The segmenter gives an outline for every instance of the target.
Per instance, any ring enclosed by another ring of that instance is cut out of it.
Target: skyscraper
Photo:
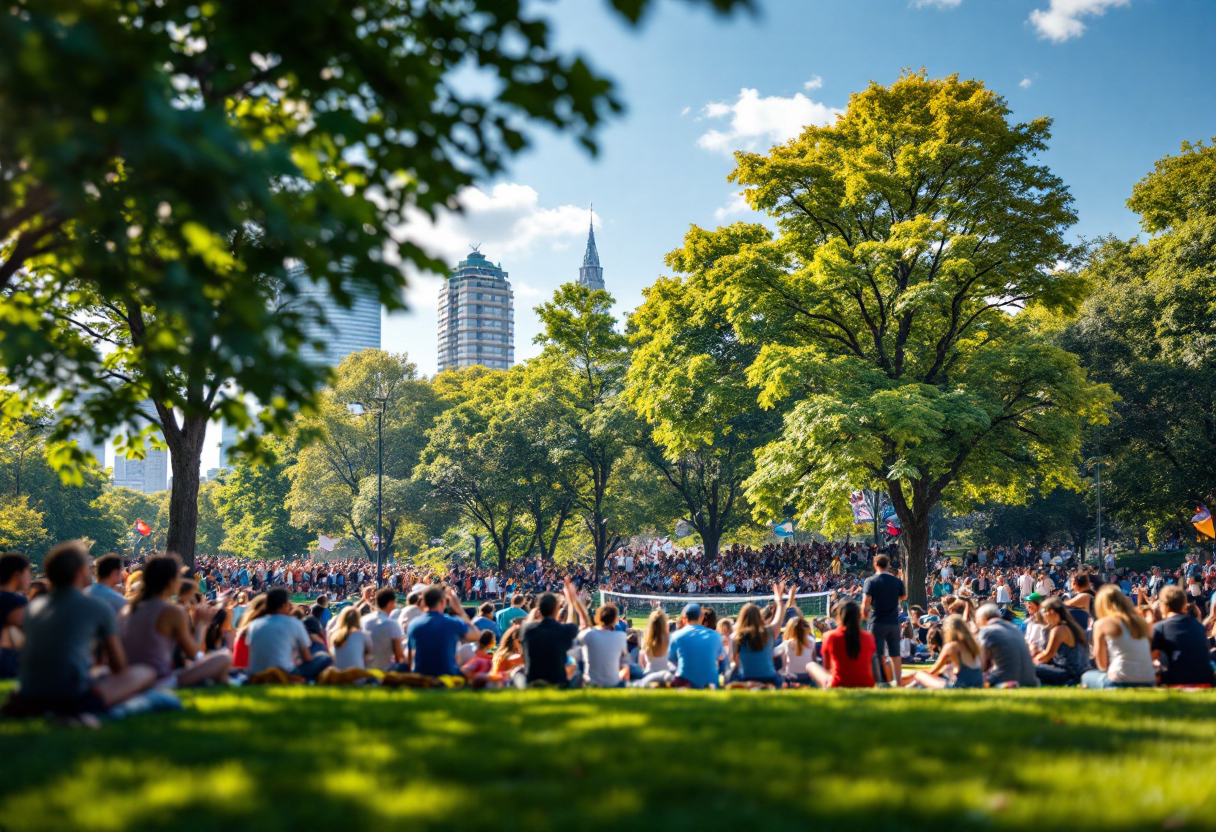
[[[128,459],[116,450],[113,468],[113,479],[115,487],[123,487],[146,493],[154,493],[167,490],[169,486],[169,452],[163,449],[147,448],[144,459]],[[159,424],[159,419],[152,401],[144,401],[138,408],[148,414],[149,419]]]
[[[475,246],[469,256],[459,264],[439,290],[438,371],[477,365],[482,365],[491,369],[507,369],[513,364],[514,348],[513,293],[505,271],[489,261]]]
[[[239,439],[240,432],[235,426],[230,425],[226,422],[221,422],[221,440],[219,444],[219,463],[218,470],[222,471],[229,470],[233,467],[233,463],[229,458],[229,452]]]
[[[342,308],[334,299],[327,284],[310,281],[300,276],[297,283],[299,295],[292,305],[315,304],[324,316],[325,324],[315,317],[304,323],[304,331],[309,340],[320,340],[324,346],[320,351],[307,346],[303,353],[309,361],[331,367],[336,366],[351,353],[371,348],[381,348],[381,304],[376,290],[363,282],[347,287],[353,298],[350,308]]]
[[[594,214],[589,229],[589,234],[583,263],[579,270],[578,284],[594,290],[600,290],[605,289],[602,269],[594,236],[593,220]]]

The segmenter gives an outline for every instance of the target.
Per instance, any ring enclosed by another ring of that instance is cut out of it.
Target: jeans
[[[652,684],[658,682],[669,683],[672,681],[673,675],[671,671],[655,671],[641,677],[639,680],[631,682],[631,687],[647,688]]]
[[[1065,686],[1076,685],[1079,680],[1069,670],[1054,665],[1040,664],[1035,666],[1036,675],[1042,685],[1049,686]]]
[[[301,676],[307,681],[314,681],[321,672],[332,664],[332,658],[327,654],[315,656],[315,657],[299,665],[291,671],[293,674]]]
[[[1155,683],[1119,683],[1111,681],[1105,670],[1090,670],[1082,674],[1081,681],[1081,687],[1091,689],[1110,689],[1144,687],[1154,687]]]

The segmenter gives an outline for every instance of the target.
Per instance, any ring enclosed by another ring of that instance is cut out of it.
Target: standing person
[[[313,656],[311,650],[311,640],[303,623],[292,614],[293,606],[289,593],[283,587],[276,587],[265,594],[264,615],[248,624],[245,631],[248,648],[248,674],[252,676],[273,668],[302,677],[307,681],[313,680],[333,662],[328,654]]]
[[[1206,632],[1201,622],[1186,613],[1186,596],[1181,588],[1167,584],[1160,589],[1159,600],[1167,616],[1153,626],[1151,649],[1160,666],[1159,681],[1162,685],[1213,685],[1215,682]]]
[[[1021,631],[1015,624],[1004,620],[996,604],[990,603],[981,606],[976,612],[976,620],[980,628],[977,639],[982,649],[982,663],[985,669],[985,681],[990,687],[1009,686],[1035,687],[1039,685],[1032,656]]]
[[[547,592],[542,594],[538,600],[536,612],[541,619],[523,624],[520,633],[524,662],[524,673],[515,677],[516,683],[524,686],[539,683],[560,687],[568,687],[569,681],[566,671],[568,651],[572,648],[580,632],[580,626],[574,623],[575,615],[582,615],[581,624],[586,627],[585,610],[576,602],[576,593],[568,576],[564,582],[563,593],[567,600],[568,608],[567,623],[557,622],[558,600],[556,595]],[[517,594],[513,599],[513,608],[517,598],[522,605],[523,597]]]
[[[1088,668],[1088,644],[1085,632],[1078,624],[1062,601],[1057,597],[1047,598],[1042,607],[1042,614],[1048,630],[1048,640],[1046,648],[1034,657],[1036,675],[1043,685],[1062,686],[1079,684],[1082,673]]]
[[[24,641],[22,629],[28,603],[26,594],[30,587],[32,575],[28,559],[20,553],[8,552],[0,555],[0,680],[17,677],[19,651]]]
[[[846,601],[837,605],[835,612],[837,627],[824,635],[822,643],[823,666],[812,664],[807,666],[808,673],[819,687],[869,688],[875,686],[873,671],[873,660],[876,653],[876,642],[872,633],[864,631],[861,627],[862,609],[855,601]]]
[[[172,679],[178,687],[191,687],[206,683],[227,684],[232,655],[226,648],[207,654],[204,636],[216,612],[216,608],[204,603],[196,607],[194,621],[184,608],[171,600],[178,594],[181,583],[181,561],[175,554],[150,557],[144,565],[140,593],[117,618],[124,651],[131,662],[152,667],[159,682]],[[174,649],[179,650],[183,660],[181,668],[174,669]]]
[[[1026,567],[1018,578],[1017,582],[1019,597],[1023,602],[1034,592],[1035,580],[1030,567]]]
[[[596,627],[582,630],[575,642],[582,647],[585,671],[584,682],[587,686],[608,688],[625,687],[625,680],[622,676],[622,668],[628,669],[629,655],[626,633],[616,629],[618,614],[616,606],[610,603],[597,608],[595,616]],[[575,602],[582,608],[582,601],[575,595]],[[586,619],[585,609],[580,618]]]
[[[682,687],[705,688],[716,686],[718,682],[720,664],[726,656],[720,634],[701,625],[703,611],[700,605],[694,602],[686,605],[679,620],[679,627],[669,640],[668,659],[676,663],[673,685]],[[723,619],[722,623],[730,619]]]
[[[361,629],[370,637],[372,648],[372,657],[369,668],[384,671],[406,671],[405,654],[402,644],[404,634],[399,624],[392,616],[396,608],[396,592],[390,587],[384,587],[375,593],[374,600],[377,609],[361,618]]]
[[[1133,687],[1150,687],[1155,685],[1156,678],[1151,649],[1151,628],[1139,613],[1130,599],[1113,584],[1107,584],[1098,591],[1093,607],[1097,618],[1093,630],[1093,659],[1098,669],[1082,673],[1081,685],[1087,688]]]
[[[885,679],[895,684],[901,679],[902,665],[899,645],[900,639],[899,604],[907,598],[904,582],[899,578],[888,573],[890,559],[886,554],[875,557],[874,564],[876,574],[867,579],[863,586],[863,601],[861,612],[863,617],[869,616],[870,631],[874,638],[880,667]],[[887,677],[887,659],[891,662],[891,676]]]
[[[441,585],[429,587],[423,594],[423,602],[427,612],[410,623],[406,635],[413,672],[432,677],[461,675],[456,659],[457,646],[462,642],[475,642],[481,631],[470,622],[460,603],[459,597],[453,588]],[[445,605],[451,612],[445,615]]]
[[[151,667],[128,664],[119,638],[116,618],[111,608],[103,602],[85,596],[82,590],[92,582],[88,551],[77,541],[56,546],[46,557],[42,567],[52,590],[30,603],[23,625],[25,640],[19,659],[19,689],[11,695],[3,710],[10,716],[34,716],[50,712],[65,716],[102,713],[152,686],[156,677]],[[95,651],[99,645],[110,671],[109,675],[93,677],[91,673]]]
[[[995,603],[1003,610],[1012,605],[1012,597],[1010,588],[1003,573],[1001,573],[998,578],[995,590]]]
[[[94,565],[94,573],[95,581],[85,590],[85,594],[108,604],[117,616],[121,613],[127,602],[123,589],[125,575],[121,555],[111,553],[98,558]]]

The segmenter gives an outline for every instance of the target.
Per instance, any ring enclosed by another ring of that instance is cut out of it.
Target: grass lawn
[[[0,723],[0,828],[7,832],[102,832],[136,830],[291,830],[498,829],[812,830],[1003,829],[1068,830],[1216,829],[1216,778],[1211,775],[1212,748],[1216,747],[1216,697],[1163,691],[863,692],[790,691],[782,693],[655,691],[452,693],[366,689],[242,689],[184,694],[185,712],[141,717],[93,731],[53,727],[41,722]]]

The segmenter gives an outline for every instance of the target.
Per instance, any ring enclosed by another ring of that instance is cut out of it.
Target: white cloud
[[[804,89],[808,90],[808,91],[822,88],[823,84],[823,80],[821,76],[817,75],[813,75],[809,80],[804,83]]]
[[[460,212],[442,210],[434,221],[418,210],[407,211],[407,224],[395,230],[398,238],[416,243],[430,254],[452,264],[464,257],[471,244],[480,243],[485,254],[493,260],[507,255],[524,256],[540,245],[560,248],[587,234],[589,216],[587,208],[571,205],[548,208],[541,207],[538,193],[530,186],[513,183],[499,183],[487,192],[475,187],[462,188],[457,198],[464,210]]]
[[[915,8],[919,8],[932,7],[940,9],[945,9],[956,8],[961,4],[962,0],[915,0],[912,4]]]
[[[718,221],[722,221],[732,216],[751,212],[751,208],[744,197],[742,193],[734,193],[730,198],[726,204],[716,209],[714,215]]]
[[[1031,78],[1025,77],[1019,82],[1018,86],[1024,89],[1031,87],[1033,82]]]
[[[807,125],[826,126],[834,122],[836,115],[844,112],[815,101],[800,93],[788,98],[776,96],[761,97],[757,89],[743,88],[736,103],[710,102],[703,110],[703,116],[710,119],[731,117],[729,130],[709,130],[698,139],[698,144],[706,149],[722,152],[730,152],[737,149],[754,150],[763,143],[769,145],[784,142],[798,136]]]
[[[687,115],[691,112],[691,107],[687,106],[681,110],[680,116],[682,117]]]
[[[1051,0],[1047,11],[1036,9],[1032,10],[1029,19],[1042,38],[1059,43],[1080,35],[1086,30],[1081,18],[1088,16],[1101,16],[1110,8],[1129,5],[1130,0]]]

